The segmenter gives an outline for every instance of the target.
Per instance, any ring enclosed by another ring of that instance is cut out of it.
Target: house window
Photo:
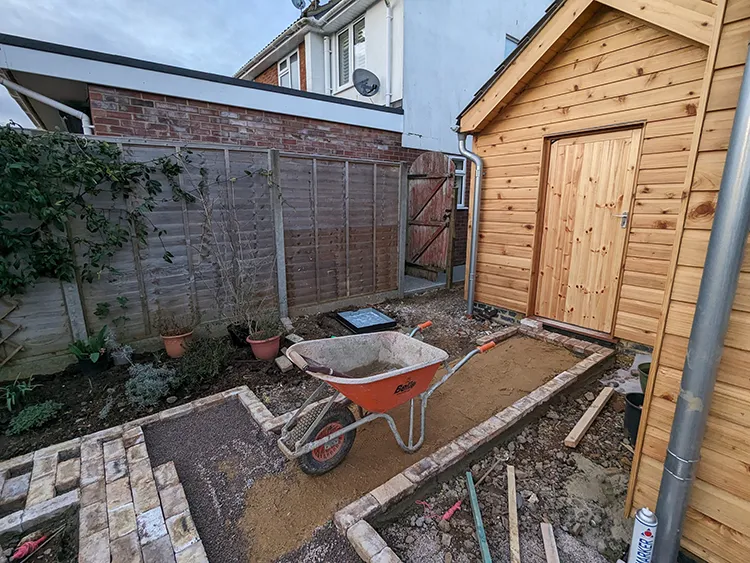
[[[466,195],[466,159],[462,157],[452,157],[451,159],[455,166],[454,186],[457,190],[456,201],[456,207],[459,209],[464,209],[468,208],[468,198]]]
[[[506,33],[505,46],[505,52],[504,56],[507,58],[515,49],[519,43],[519,40],[512,36]]]
[[[298,51],[297,51],[278,62],[278,73],[279,85],[285,87],[299,89],[300,87],[300,80],[299,57]]]
[[[337,34],[336,44],[337,76],[337,83],[339,88],[343,88],[351,85],[351,76],[354,69],[366,67],[366,59],[365,20],[363,17]]]

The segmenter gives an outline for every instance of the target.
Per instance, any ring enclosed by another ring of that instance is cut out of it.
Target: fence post
[[[399,213],[398,230],[399,234],[398,251],[398,289],[400,298],[404,298],[404,285],[407,235],[408,191],[408,168],[403,162],[400,166],[399,197]]]
[[[278,294],[280,318],[288,317],[288,308],[287,285],[285,262],[284,229],[282,203],[283,205],[282,192],[280,182],[280,158],[278,149],[270,149],[268,154],[270,175],[269,178],[269,189],[274,222],[274,231]]]
[[[70,324],[73,340],[82,340],[87,339],[88,335],[82,301],[77,281],[71,282],[61,282],[61,286],[63,293],[66,309]]]

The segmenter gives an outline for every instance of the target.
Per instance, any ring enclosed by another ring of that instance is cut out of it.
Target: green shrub
[[[29,406],[25,408],[12,418],[7,433],[9,435],[17,435],[31,429],[40,427],[57,417],[60,411],[64,408],[63,404],[53,401],[45,401],[45,402]]]
[[[178,372],[173,381],[173,389],[183,387],[189,391],[203,383],[214,379],[223,372],[227,365],[232,349],[230,342],[225,338],[218,339],[196,338],[190,342],[184,354],[181,358]]]
[[[78,340],[68,346],[68,350],[80,360],[89,360],[95,364],[106,352],[106,340],[108,328],[106,324],[98,333],[83,340]]]
[[[173,368],[163,367],[156,367],[150,363],[148,364],[134,364],[128,370],[130,377],[125,385],[126,398],[131,405],[139,409],[143,409],[155,406],[168,395],[176,372]]]
[[[12,412],[16,407],[21,405],[31,391],[40,386],[38,385],[32,384],[32,377],[27,381],[18,382],[18,375],[13,382],[0,388],[0,402],[4,402],[8,412]]]

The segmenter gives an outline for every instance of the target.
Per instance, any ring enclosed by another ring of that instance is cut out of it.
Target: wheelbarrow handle
[[[419,330],[423,330],[432,326],[433,322],[428,320],[428,321],[425,322],[418,325]]]
[[[484,353],[490,350],[496,346],[497,345],[493,340],[477,348],[478,349],[480,353]]]
[[[300,354],[295,351],[291,350],[287,350],[286,354],[290,361],[292,361],[299,369],[303,371],[307,371],[308,367],[308,363]]]

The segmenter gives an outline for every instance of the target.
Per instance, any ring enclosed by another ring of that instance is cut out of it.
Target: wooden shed
[[[474,135],[474,150],[483,160],[476,284],[476,301],[654,347],[654,357],[626,507],[655,506],[721,177],[750,38],[750,0],[568,0],[556,2],[510,58],[502,64],[460,116],[460,131]],[[732,314],[683,537],[683,547],[709,562],[748,561],[750,550],[750,259],[746,255]]]

